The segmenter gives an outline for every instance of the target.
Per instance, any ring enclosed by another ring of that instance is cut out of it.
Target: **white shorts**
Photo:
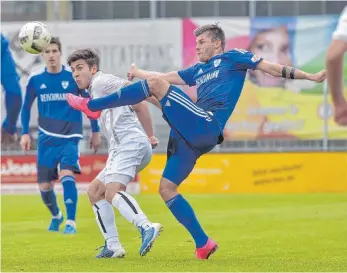
[[[347,42],[347,6],[346,6],[343,11],[339,19],[339,21],[336,29],[333,34],[333,39],[336,40],[342,40]]]
[[[109,151],[109,155],[106,164],[105,168],[98,174],[96,178],[105,184],[109,183],[116,182],[126,185],[134,179],[135,175],[145,168],[151,160],[152,154],[152,147],[148,139],[144,137],[140,137],[135,139],[129,139],[129,141],[121,146],[114,148],[110,147]]]

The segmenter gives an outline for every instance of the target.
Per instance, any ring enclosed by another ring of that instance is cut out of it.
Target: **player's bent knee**
[[[105,187],[100,181],[96,179],[91,182],[88,187],[87,192],[88,197],[91,204],[93,205],[99,201],[103,199],[105,199]]]
[[[54,188],[54,186],[53,182],[41,182],[40,184],[39,182],[39,187],[40,191],[49,190]]]
[[[167,201],[176,195],[177,195],[177,190],[178,186],[174,183],[168,180],[169,179],[162,178],[159,188],[159,193],[163,200]]]
[[[118,192],[122,191],[126,191],[126,187],[125,185],[121,183],[116,182],[114,183],[109,183],[106,185],[106,189],[105,198],[108,202],[112,203],[112,201],[114,197],[117,193]]]
[[[170,88],[170,84],[166,81],[158,76],[155,76],[148,79],[147,78],[147,83],[149,87],[150,91],[150,93],[160,100],[163,98],[169,89]]]
[[[64,169],[65,170],[61,170],[60,173],[60,178],[64,177],[65,176],[75,176],[74,172],[70,170]]]

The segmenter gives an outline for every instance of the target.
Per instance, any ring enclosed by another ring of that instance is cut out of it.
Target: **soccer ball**
[[[21,46],[26,52],[33,54],[37,54],[41,53],[49,46],[51,39],[51,34],[49,30],[46,25],[40,22],[36,21],[32,22],[29,22],[24,25],[21,29],[18,36],[18,39]]]

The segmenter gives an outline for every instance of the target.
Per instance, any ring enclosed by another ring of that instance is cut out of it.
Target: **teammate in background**
[[[89,186],[88,191],[88,196],[93,208],[99,228],[105,239],[105,246],[96,258],[124,257],[125,252],[119,240],[114,213],[112,205],[119,210],[122,216],[135,226],[140,232],[142,236],[142,243],[139,254],[144,257],[151,248],[154,241],[158,236],[163,227],[158,223],[151,223],[134,198],[126,193],[126,187],[134,178],[136,174],[146,167],[152,158],[152,146],[159,144],[153,134],[153,129],[150,114],[146,103],[142,102],[132,106],[124,106],[104,111],[99,119],[101,131],[108,141],[109,145],[109,156],[105,167]],[[99,69],[99,56],[89,49],[82,49],[74,52],[68,57],[68,63],[71,67],[74,78],[79,88],[88,89],[91,97],[98,98],[114,93],[120,95],[119,89],[131,83],[125,80],[109,74],[103,74]]]
[[[17,138],[16,134],[17,130],[16,126],[22,104],[22,97],[20,85],[19,80],[19,76],[16,70],[16,66],[9,48],[9,42],[2,33],[1,35],[1,82],[3,87],[5,91],[5,103],[7,115],[2,125],[1,134],[1,142],[5,144],[9,144],[14,142]]]
[[[42,54],[46,67],[41,70],[34,73],[29,77],[21,115],[22,125],[22,130],[21,145],[23,150],[27,151],[31,149],[31,142],[29,132],[30,113],[32,105],[36,97],[38,98],[38,126],[39,132],[37,148],[38,181],[42,199],[44,203],[50,211],[52,215],[52,219],[48,231],[59,231],[59,227],[62,223],[64,219],[63,215],[57,204],[56,196],[54,190],[54,181],[60,178],[64,192],[64,202],[66,207],[67,217],[64,234],[76,234],[76,212],[78,197],[76,185],[75,174],[80,174],[79,157],[79,140],[83,138],[82,131],[82,117],[81,113],[71,108],[66,101],[66,94],[71,93],[88,95],[86,91],[78,89],[70,71],[61,62],[61,43],[58,37],[52,37],[50,44]],[[90,145],[96,152],[101,143],[97,121],[91,121],[92,130],[93,132]],[[59,166],[59,176],[58,175],[58,164]]]
[[[146,71],[133,68],[129,75],[130,79],[134,77],[146,79],[122,88],[118,92],[99,99],[81,99],[70,95],[67,99],[71,106],[86,113],[91,119],[100,116],[100,110],[124,105],[135,104],[148,98],[153,95],[160,104],[164,117],[170,126],[171,130],[168,146],[168,157],[159,188],[160,195],[177,220],[188,230],[194,239],[196,247],[196,258],[201,259],[207,259],[217,248],[216,242],[209,238],[200,225],[191,206],[178,191],[178,187],[192,171],[198,158],[212,150],[215,146],[223,141],[223,131],[226,123],[233,111],[241,93],[248,69],[257,69],[277,77],[296,79],[307,79],[312,81],[321,82],[326,78],[326,71],[322,71],[316,74],[310,74],[294,68],[268,62],[248,51],[240,49],[235,49],[225,52],[225,33],[217,24],[203,26],[195,30],[197,55],[200,62],[186,69],[176,72],[162,73]],[[197,86],[198,99],[196,104],[180,89],[173,85],[182,85]]]
[[[335,122],[342,126],[347,126],[347,102],[344,96],[343,91],[343,67],[344,55],[347,50],[347,5],[343,11],[340,17],[337,28],[333,34],[333,39],[328,49],[326,60],[326,65],[328,72],[328,82],[334,106],[335,110]]]

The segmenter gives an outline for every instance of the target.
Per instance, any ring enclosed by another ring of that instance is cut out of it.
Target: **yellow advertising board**
[[[325,192],[347,192],[347,152],[342,153],[274,153],[262,154],[258,153],[252,154],[209,154],[201,157],[198,161],[195,168],[188,178],[184,181],[180,187],[180,192],[185,193],[302,193]],[[140,173],[141,189],[142,193],[154,193],[158,192],[159,184],[160,180],[166,160],[166,155],[153,155],[152,161],[147,168]]]

